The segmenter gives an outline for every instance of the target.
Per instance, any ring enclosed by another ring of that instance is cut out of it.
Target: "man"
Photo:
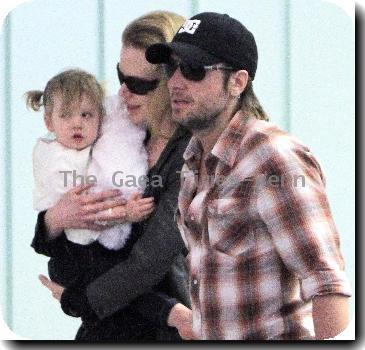
[[[162,63],[167,76],[174,120],[192,130],[193,136],[184,154],[185,164],[182,170],[177,219],[181,233],[189,250],[188,261],[189,265],[194,337],[201,339],[234,339],[251,340],[274,339],[321,339],[333,337],[345,329],[348,323],[348,298],[351,294],[349,285],[344,273],[343,259],[339,250],[339,238],[330,211],[324,188],[324,179],[320,166],[308,149],[297,140],[267,121],[267,117],[253,91],[252,84],[256,72],[258,55],[254,37],[241,23],[227,15],[215,13],[201,13],[187,21],[169,44],[156,44],[149,47],[146,53],[147,60],[156,64]],[[186,310],[180,315],[173,310],[169,318],[178,320],[187,315]]]

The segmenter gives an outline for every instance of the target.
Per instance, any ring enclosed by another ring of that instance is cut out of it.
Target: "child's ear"
[[[48,130],[48,131],[53,132],[54,132],[54,129],[52,119],[50,115],[46,114],[45,113],[44,118],[45,124]]]

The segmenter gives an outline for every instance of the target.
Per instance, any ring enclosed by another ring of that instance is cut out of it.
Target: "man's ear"
[[[245,70],[239,70],[231,75],[229,85],[229,90],[230,94],[234,97],[238,97],[245,89],[247,85],[249,76],[247,71]]]
[[[53,132],[54,132],[54,129],[52,120],[51,115],[47,114],[45,114],[44,117],[44,121],[46,126],[48,130],[48,131]]]

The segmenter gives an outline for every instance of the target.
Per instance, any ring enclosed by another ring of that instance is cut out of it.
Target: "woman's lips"
[[[127,105],[127,108],[128,112],[134,112],[140,108],[140,105]]]

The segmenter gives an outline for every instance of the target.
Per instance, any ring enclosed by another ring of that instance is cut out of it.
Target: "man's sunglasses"
[[[149,93],[151,91],[156,89],[159,83],[159,79],[151,80],[147,80],[131,76],[126,76],[120,71],[119,67],[119,63],[117,63],[117,67],[118,78],[121,86],[124,82],[125,83],[129,91],[132,93],[140,95],[145,95]]]
[[[188,64],[184,62],[178,62],[175,60],[171,59],[169,62],[162,65],[163,69],[163,73],[166,78],[169,79],[173,76],[178,67],[180,68],[181,74],[188,80],[196,81],[200,81],[204,79],[206,75],[206,71],[211,70],[235,70],[231,67],[225,66],[221,64],[208,66],[196,66]]]

